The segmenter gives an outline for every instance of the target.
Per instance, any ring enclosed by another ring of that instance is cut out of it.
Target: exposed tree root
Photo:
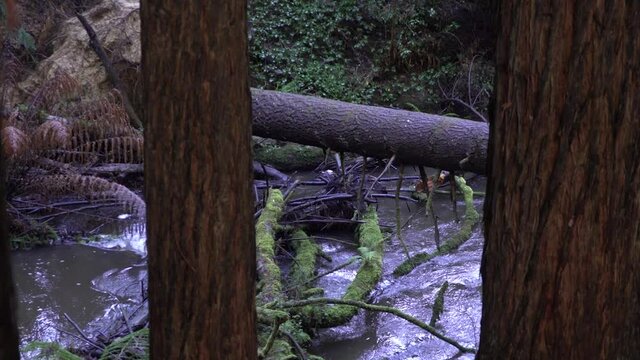
[[[457,187],[462,190],[466,207],[465,214],[465,218],[462,227],[459,232],[450,239],[443,243],[437,251],[432,253],[420,253],[411,257],[409,260],[405,261],[396,268],[393,273],[398,276],[407,274],[419,265],[432,259],[437,256],[449,253],[455,250],[467,240],[469,239],[475,226],[480,220],[480,215],[475,209],[473,203],[473,189],[467,185],[465,180],[461,177],[456,176],[455,179]]]

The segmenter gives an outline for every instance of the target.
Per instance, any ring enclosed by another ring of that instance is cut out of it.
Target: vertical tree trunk
[[[223,0],[201,1],[143,0],[141,4],[142,34],[142,60],[145,96],[145,192],[148,205],[148,233],[151,339],[151,357],[155,359],[251,359],[256,357],[255,308],[255,251],[251,192],[250,103],[248,76],[246,21],[246,0]]]
[[[5,184],[6,174],[5,161],[4,157],[0,154],[0,359],[15,360],[20,359],[19,344],[19,333],[17,327],[17,307],[15,289],[13,282],[10,254],[10,246],[8,234],[8,226],[6,214],[6,203]],[[18,24],[18,20],[17,12],[15,8],[15,1],[11,0],[5,0],[7,23],[7,29],[12,30],[16,28]],[[2,116],[4,108],[4,99],[2,98],[5,90],[2,86],[4,83],[4,68],[0,65],[0,129],[4,126]],[[4,56],[6,48],[0,43],[0,56]],[[1,138],[0,140],[0,152],[3,148]],[[0,39],[2,42],[6,39]]]
[[[640,2],[619,0],[602,1],[586,0],[521,1],[501,1],[497,55],[496,118],[490,129],[489,182],[485,213],[486,240],[482,266],[483,286],[483,312],[479,359],[633,359],[640,353]]]
[[[18,346],[19,340],[16,317],[17,306],[15,296],[15,290],[13,282],[10,258],[10,252],[6,214],[5,189],[5,174],[4,159],[0,155],[0,359],[13,360],[18,360],[20,357]],[[0,141],[0,151],[2,148],[1,139]]]

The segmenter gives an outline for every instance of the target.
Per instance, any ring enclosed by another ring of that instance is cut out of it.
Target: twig
[[[297,352],[300,359],[303,360],[307,360],[307,358],[302,348],[295,339],[290,333],[284,330],[280,329],[280,333],[281,333],[286,336],[293,345]]]
[[[52,328],[61,333],[63,333],[81,341],[87,342],[90,345],[101,351],[104,350],[104,347],[99,345],[99,344],[92,341],[86,339],[80,336],[63,329],[53,326],[51,326]]]
[[[375,185],[378,181],[389,169],[392,165],[396,157],[395,153],[390,159],[383,170],[380,174],[372,183],[369,189],[366,193],[364,197],[365,198],[367,198],[369,194]]]
[[[85,341],[104,350],[104,347],[102,347],[98,344],[89,338],[75,322],[71,319],[67,313],[63,313],[64,317],[70,322],[75,329]]]
[[[259,359],[263,359],[265,358],[272,347],[276,337],[279,331],[280,326],[282,322],[282,319],[278,318],[274,319],[274,324],[273,329],[263,349],[260,349],[258,353],[258,357]]]
[[[310,283],[322,277],[323,277],[347,267],[357,261],[361,259],[359,256],[354,256],[344,263],[337,266],[332,269],[325,272],[317,275],[300,284],[298,284],[289,288],[285,289],[284,292],[288,292],[300,286],[302,286]]]
[[[364,187],[365,182],[366,174],[367,156],[363,156],[363,163],[360,181],[360,183],[357,190],[356,202],[356,208],[358,209],[359,215],[364,209],[362,195],[364,194],[362,194]]]
[[[460,220],[457,209],[457,201],[456,197],[457,191],[455,182],[451,177],[450,184],[450,196],[453,207],[454,217],[455,215],[456,222],[459,222]],[[455,175],[451,174],[449,175],[452,177]]]
[[[399,179],[397,183],[395,198],[396,208],[396,235],[400,241],[407,259],[411,258],[410,257],[409,252],[407,247],[402,236],[401,218],[400,203],[400,190],[402,185],[404,170],[404,165],[400,165],[399,170]]]
[[[297,206],[295,206],[287,210],[285,213],[288,214],[301,209],[312,205],[317,203],[321,203],[326,201],[346,199],[350,199],[354,196],[350,194],[335,194],[333,195],[325,196],[325,197],[307,202]]]
[[[120,311],[123,317],[125,324],[126,325],[130,335],[133,332],[127,317],[123,310],[121,306],[118,306],[118,308]],[[120,305],[119,303],[118,305]]]
[[[393,194],[371,194],[368,196],[375,198],[396,198],[410,202],[416,203],[420,202],[419,201],[407,196],[402,195],[398,196],[397,196]],[[409,192],[409,190],[407,190],[405,192]],[[410,190],[412,193],[413,191],[414,190]],[[404,189],[400,191],[405,191]]]
[[[363,221],[346,219],[332,218],[321,219],[319,218],[311,218],[309,219],[304,219],[288,221],[282,221],[281,224],[284,225],[298,224],[311,223],[327,223],[331,224],[335,223],[354,224],[361,224],[365,222]]]

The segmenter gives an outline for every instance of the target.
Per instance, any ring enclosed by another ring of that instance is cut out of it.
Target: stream
[[[88,333],[94,333],[139,306],[146,280],[144,230],[138,225],[137,230],[100,236],[100,240],[87,245],[63,245],[13,252],[14,276],[19,296],[19,323],[23,345],[33,341],[56,341],[68,346],[83,343],[77,337],[78,333],[71,321]],[[465,346],[478,347],[481,310],[481,281],[479,270],[483,244],[482,227],[478,225],[470,239],[453,254],[437,257],[418,267],[410,274],[397,278],[391,273],[405,258],[402,245],[395,236],[385,243],[384,273],[382,280],[368,300],[369,303],[395,307],[425,322],[429,323],[436,294],[445,281],[450,283],[444,299],[444,311],[436,327],[440,332]],[[328,360],[373,359],[474,359],[472,354],[461,355],[454,347],[439,340],[420,328],[390,314],[361,311],[345,326],[317,331],[310,351]],[[415,204],[401,205],[402,222],[408,220],[417,210],[422,214],[413,216],[403,232],[403,238],[411,254],[436,250],[432,219],[424,218],[424,209]],[[344,262],[357,253],[356,247],[344,243],[354,241],[351,233],[336,231],[325,231],[314,234],[325,253],[331,257],[333,261],[319,260],[319,272],[327,271]],[[448,195],[439,195],[434,198],[434,209],[437,215],[442,242],[459,230],[460,223],[456,222]],[[356,273],[358,265],[354,265],[318,279],[318,285],[324,288],[326,297],[340,297]],[[395,230],[395,199],[379,199],[378,210],[381,225]],[[477,178],[469,184],[477,191],[484,191],[484,178]],[[481,214],[483,197],[475,197],[474,202],[476,208]],[[464,216],[464,203],[460,197],[457,202],[459,215]],[[76,337],[64,334],[60,330],[75,334]],[[100,231],[109,234],[109,228]]]

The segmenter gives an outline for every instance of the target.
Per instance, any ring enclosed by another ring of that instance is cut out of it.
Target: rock
[[[74,78],[82,87],[84,95],[89,94],[102,93],[114,88],[109,82],[102,64],[89,45],[89,37],[77,18],[72,16],[61,24],[61,28],[53,43],[53,54],[40,62],[34,72],[16,86],[9,97],[14,105],[26,102],[30,95],[48,79],[52,78],[59,71],[65,72]],[[91,9],[83,13],[97,34],[98,38],[118,70],[128,68],[137,74],[141,56],[140,31],[139,1],[133,0],[103,0]],[[134,76],[124,76],[123,80],[129,89],[134,88],[138,78]]]

